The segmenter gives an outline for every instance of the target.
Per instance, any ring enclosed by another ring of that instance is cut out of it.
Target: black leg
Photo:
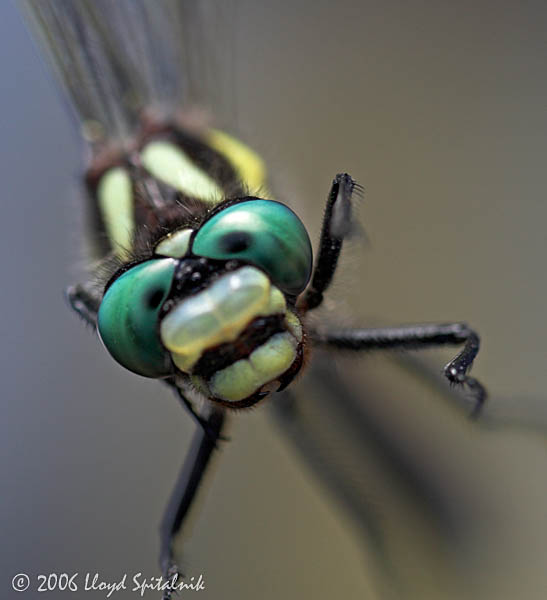
[[[354,190],[362,191],[361,187],[347,174],[338,174],[334,180],[328,198],[322,228],[318,254],[315,264],[311,282],[298,304],[302,311],[312,310],[322,303],[324,291],[328,288],[335,272],[344,239],[350,231],[352,222],[351,218],[352,196]]]
[[[311,332],[310,336],[316,344],[325,344],[343,349],[358,350],[407,349],[418,349],[435,346],[464,344],[463,348],[459,354],[444,367],[444,374],[452,384],[464,384],[471,392],[476,402],[473,412],[473,417],[478,414],[487,396],[485,388],[474,378],[467,374],[479,350],[480,343],[479,336],[465,324],[460,323],[452,324],[432,324],[386,328],[362,329],[343,329],[324,332]]]
[[[78,285],[70,286],[66,291],[66,296],[72,309],[83,318],[86,323],[96,328],[97,316],[101,300],[101,297],[83,285],[77,284]]]
[[[172,581],[175,576],[178,578],[182,576],[174,558],[173,541],[190,509],[208,465],[217,441],[219,439],[224,421],[224,411],[212,407],[210,414],[205,419],[207,425],[206,429],[201,427],[196,430],[171,497],[167,506],[160,528],[161,543],[160,558],[160,565],[164,578]],[[168,589],[164,593],[163,600],[169,600],[172,594],[172,590]]]

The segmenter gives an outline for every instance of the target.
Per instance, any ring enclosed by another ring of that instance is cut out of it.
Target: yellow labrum
[[[288,329],[299,342],[303,341],[302,340],[303,334],[302,325],[298,317],[291,310],[287,310],[285,317],[285,321]]]
[[[215,150],[221,154],[229,161],[241,180],[247,185],[251,193],[256,194],[260,192],[266,196],[266,170],[264,162],[257,153],[235,138],[219,130],[211,129],[207,132],[205,141]]]
[[[131,179],[127,171],[121,167],[115,167],[106,172],[100,180],[97,191],[98,204],[108,237],[115,253],[122,259],[126,257],[131,248],[131,244],[134,231],[133,196]]]
[[[155,249],[155,254],[175,258],[181,258],[187,253],[191,235],[194,231],[191,229],[182,229],[172,233],[159,242]]]
[[[192,162],[185,152],[179,147],[170,142],[158,140],[151,142],[145,146],[141,153],[141,159],[144,167],[155,177],[187,195],[214,204],[219,202],[223,196],[222,190],[214,179]]]
[[[296,350],[297,342],[289,332],[275,334],[264,344],[251,353],[247,359],[240,360],[214,374],[209,383],[209,389],[215,397],[231,402],[235,402],[245,399],[257,391],[264,385],[281,375],[290,368],[296,357]]]
[[[259,316],[267,316],[273,314],[285,314],[286,304],[283,294],[276,288],[271,285],[269,279],[258,269],[248,266],[222,276],[207,289],[183,301],[170,312],[161,322],[160,333],[163,344],[171,353],[173,361],[179,369],[188,373],[206,350],[223,343],[234,341],[243,331],[252,320]]]

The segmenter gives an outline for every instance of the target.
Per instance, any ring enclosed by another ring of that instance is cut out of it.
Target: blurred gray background
[[[329,315],[354,324],[466,320],[479,330],[484,344],[473,371],[487,386],[492,396],[483,424],[472,425],[450,402],[404,401],[405,380],[396,367],[371,358],[355,365],[359,379],[366,370],[384,395],[381,405],[370,398],[368,414],[382,430],[404,439],[409,462],[427,478],[434,468],[455,505],[467,507],[460,522],[465,539],[451,558],[444,556],[426,521],[405,519],[405,506],[392,507],[370,478],[370,494],[386,529],[399,518],[391,557],[401,584],[396,592],[380,585],[373,550],[355,523],[271,424],[266,406],[236,417],[219,458],[184,553],[187,575],[203,575],[207,588],[198,598],[449,598],[543,598],[547,596],[547,457],[545,439],[547,416],[546,224],[545,164],[547,149],[546,10],[543,2],[238,2],[236,89],[239,121],[245,137],[267,157],[281,196],[295,205],[316,240],[330,180],[337,171],[348,171],[367,188],[359,213],[371,243],[351,247],[332,296],[344,300]],[[37,574],[98,572],[105,581],[118,581],[124,573],[157,576],[157,527],[194,427],[166,389],[120,369],[65,305],[62,292],[78,273],[80,221],[75,205],[82,153],[78,139],[13,2],[0,4],[0,166],[3,189],[2,248],[2,360],[0,597],[35,598]],[[31,589],[23,595],[11,591],[11,578],[22,571],[34,577]],[[452,353],[429,353],[437,371]],[[80,591],[71,597],[100,599],[105,593]],[[113,597],[138,597],[123,591]]]

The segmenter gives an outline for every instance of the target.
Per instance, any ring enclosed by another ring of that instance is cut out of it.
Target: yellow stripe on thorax
[[[222,198],[222,191],[219,186],[210,175],[196,165],[180,147],[168,141],[158,140],[148,143],[141,152],[141,159],[144,166],[151,174],[187,195],[214,204]]]
[[[105,227],[106,232],[115,253],[122,259],[126,257],[131,245],[134,229],[133,194],[131,179],[126,169],[119,167],[114,167],[101,177],[97,190],[97,196],[99,208]]]
[[[217,203],[223,195],[219,186],[209,174],[193,163],[184,151],[172,142],[157,140],[146,144],[141,153],[141,159],[144,167],[154,176],[188,195],[213,204]],[[130,174],[122,167],[113,167],[102,177],[97,190],[99,209],[113,250],[122,259],[127,257],[135,230],[133,188]],[[266,183],[266,170],[264,162],[259,155],[242,142],[224,132],[211,128],[205,133],[204,142],[223,156],[231,165],[244,185],[248,187],[250,193],[268,197]]]
[[[224,156],[230,163],[243,183],[248,186],[250,192],[256,194],[260,192],[266,195],[266,181],[267,177],[266,168],[264,162],[259,155],[246,145],[240,141],[224,132],[214,129],[209,129],[205,137],[206,143],[212,148]]]

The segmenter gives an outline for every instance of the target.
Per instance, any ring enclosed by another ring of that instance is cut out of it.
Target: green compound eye
[[[195,255],[218,259],[227,259],[234,258],[246,260],[264,270],[281,290],[290,294],[298,294],[303,290],[309,281],[312,265],[312,253],[311,244],[306,229],[295,213],[286,206],[276,201],[256,199],[237,203],[221,211],[205,222],[194,238],[192,250]]]
[[[175,269],[176,261],[170,258],[149,260],[129,269],[113,282],[104,295],[98,314],[98,332],[105,346],[114,359],[124,367],[143,376],[156,378],[168,375],[172,370],[168,353],[161,344],[158,328],[158,314],[169,292]]]

